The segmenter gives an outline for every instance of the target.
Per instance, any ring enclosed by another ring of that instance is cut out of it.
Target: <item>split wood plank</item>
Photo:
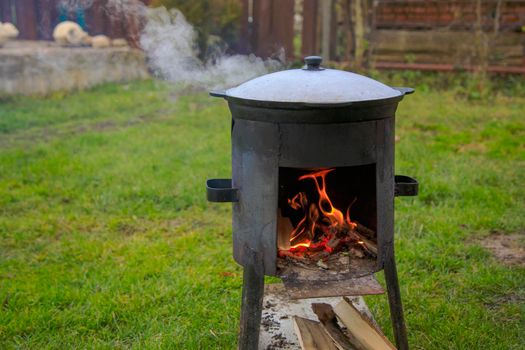
[[[344,297],[343,300],[334,307],[334,311],[337,316],[345,326],[350,334],[363,346],[363,349],[370,350],[395,350],[396,348],[392,344],[383,334],[379,333],[371,323],[354,306],[350,300]]]
[[[302,350],[337,350],[337,349],[332,340],[325,331],[319,322],[304,318],[296,316],[293,317],[294,327],[301,346]]]
[[[312,303],[312,309],[317,316],[323,327],[335,344],[339,350],[362,350],[362,348],[352,347],[352,344],[339,326],[336,316],[331,305],[326,303]]]

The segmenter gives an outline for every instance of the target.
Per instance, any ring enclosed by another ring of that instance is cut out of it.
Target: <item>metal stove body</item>
[[[377,259],[357,271],[337,276],[339,281],[370,274],[384,268],[396,343],[399,349],[408,349],[407,339],[394,255],[394,196],[417,195],[417,182],[412,178],[394,175],[395,114],[399,101],[414,90],[407,88],[391,88],[360,75],[321,68],[321,59],[315,56],[306,58],[306,68],[275,73],[260,77],[225,92],[211,92],[212,96],[222,97],[227,100],[232,114],[232,179],[214,179],[207,182],[208,201],[217,202],[233,202],[233,257],[244,269],[244,276],[239,349],[257,349],[265,275],[282,277],[288,273],[280,268],[278,255],[279,215],[281,209],[284,174],[295,169],[359,169],[363,191],[369,199],[369,213],[363,216],[377,234]],[[330,278],[320,274],[318,280],[330,282]]]

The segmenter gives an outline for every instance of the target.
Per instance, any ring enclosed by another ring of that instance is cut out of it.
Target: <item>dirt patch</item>
[[[513,234],[506,234],[496,231],[479,241],[480,245],[489,250],[498,261],[508,266],[518,266],[525,267],[525,231]]]
[[[483,154],[487,152],[487,147],[485,144],[481,143],[468,143],[470,144],[465,144],[460,146],[457,150],[461,153],[467,153],[471,152],[476,153],[481,153]]]
[[[491,310],[496,310],[500,309],[506,305],[511,304],[522,305],[525,301],[525,294],[523,290],[517,290],[519,291],[509,293],[494,297],[493,299],[485,303],[486,307]],[[506,315],[506,317],[513,317],[510,315]]]

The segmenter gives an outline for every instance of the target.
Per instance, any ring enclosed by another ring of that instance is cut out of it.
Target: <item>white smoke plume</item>
[[[217,55],[210,63],[203,63],[197,57],[195,46],[196,34],[191,24],[188,23],[182,13],[175,9],[169,11],[164,8],[148,9],[148,19],[140,38],[141,47],[146,51],[152,67],[156,73],[170,81],[205,87],[230,87],[278,68],[281,64],[276,60],[263,60],[253,55],[248,56],[244,55]]]

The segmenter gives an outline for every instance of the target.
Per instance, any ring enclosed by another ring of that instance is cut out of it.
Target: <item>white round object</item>
[[[70,21],[65,21],[58,24],[55,28],[53,32],[53,37],[55,41],[62,45],[81,45],[85,39],[88,35],[77,23]]]
[[[10,39],[18,37],[19,33],[18,29],[11,23],[7,22],[5,23],[0,23],[0,35],[3,37],[9,38]]]
[[[103,35],[95,35],[97,36],[93,36],[91,40],[91,44],[93,48],[106,48],[110,47],[111,43],[110,39],[107,36]]]

